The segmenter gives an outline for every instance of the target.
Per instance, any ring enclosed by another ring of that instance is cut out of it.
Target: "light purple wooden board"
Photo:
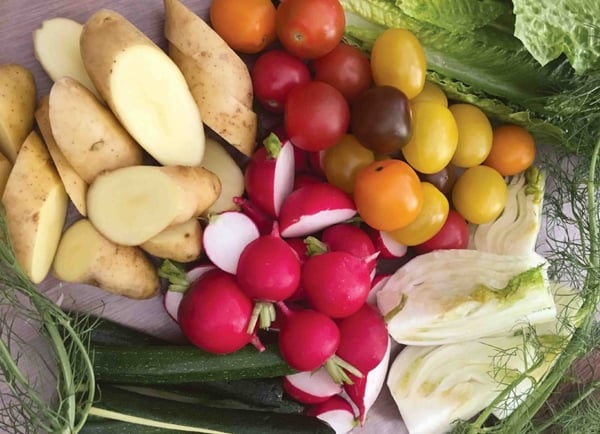
[[[18,63],[28,68],[35,76],[38,98],[47,94],[52,83],[33,55],[32,32],[41,25],[43,20],[59,16],[73,19],[82,23],[98,9],[109,8],[121,13],[138,27],[159,45],[164,48],[166,43],[163,34],[163,3],[159,0],[0,0],[0,64],[9,63]],[[63,305],[86,311],[91,311],[120,322],[172,340],[181,340],[181,335],[176,325],[164,311],[161,297],[143,301],[132,300],[112,295],[93,287],[60,283],[49,277],[40,287],[53,299],[62,301]],[[400,420],[399,414],[385,386],[377,403],[370,411],[366,425],[362,428],[355,429],[352,433],[371,434],[402,434],[406,431]],[[198,15],[206,17],[210,0],[187,0],[183,2]]]

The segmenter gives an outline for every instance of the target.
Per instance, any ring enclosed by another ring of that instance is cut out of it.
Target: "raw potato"
[[[85,87],[75,80],[69,77],[64,77],[55,82],[51,89],[49,100],[49,115],[53,136],[58,146],[71,165],[83,180],[89,184],[94,180],[97,175],[103,172],[123,167],[142,164],[143,158],[143,153],[142,149],[122,126],[113,114]]]
[[[178,0],[164,0],[165,14],[165,35],[169,43],[169,54],[184,74],[205,123],[225,140],[246,155],[250,155],[255,147],[257,118],[252,109],[253,95],[251,78],[246,64],[208,24]]]
[[[50,125],[49,112],[48,95],[41,100],[38,108],[35,113],[36,122],[41,133],[47,148],[50,154],[67,193],[78,212],[83,216],[87,216],[86,201],[86,196],[88,185],[77,173],[73,168],[55,142]]]
[[[112,293],[135,299],[144,299],[152,297],[159,293],[159,279],[156,269],[140,248],[129,246],[120,246],[111,242],[100,234],[87,219],[81,219],[76,222],[65,231],[59,244],[53,266],[53,273],[58,279],[68,282],[81,283],[93,285]]]
[[[1,197],[5,189],[6,184],[12,168],[13,166],[11,162],[2,154],[0,152],[0,197]]]
[[[221,191],[221,184],[219,178],[211,172],[201,167],[177,166],[130,166],[99,175],[89,187],[87,198],[88,217],[92,223],[105,237],[118,244],[125,245],[141,245],[170,226],[178,224],[200,215],[215,202]]]
[[[84,65],[97,89],[122,125],[145,150],[161,164],[195,166],[200,165],[204,152],[204,128],[200,114],[183,75],[175,63],[152,41],[124,17],[113,11],[104,9],[93,14],[84,26],[81,38],[81,52]]]
[[[81,57],[80,40],[83,25],[71,19],[61,17],[57,17],[43,21],[41,27],[33,32],[34,55],[50,78],[54,81],[58,81],[62,77],[68,76],[76,80],[92,92],[98,99],[100,97],[85,68]]]
[[[33,283],[40,283],[47,275],[52,263],[65,221],[68,204],[68,198],[61,180],[53,164],[50,156],[44,144],[36,132],[32,131],[25,140],[18,155],[8,179],[2,200],[6,213],[6,220],[9,234],[15,251],[17,262]]]
[[[35,106],[36,108],[36,88],[34,78],[30,71],[21,65],[13,64],[0,65],[0,152],[13,163],[21,146],[33,128]]]
[[[144,243],[140,247],[149,254],[162,258],[184,263],[193,261],[199,257],[202,251],[202,228],[199,221],[194,217],[186,222],[176,225],[167,228],[160,233]]]
[[[238,206],[234,204],[233,198],[237,196],[242,196],[245,190],[244,175],[240,167],[222,145],[211,138],[206,138],[205,156],[201,165],[217,175],[221,181],[222,188],[221,193],[215,203],[208,208],[205,214],[215,214],[225,211],[238,209]]]

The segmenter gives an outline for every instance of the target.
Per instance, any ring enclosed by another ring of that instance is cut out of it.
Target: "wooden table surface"
[[[35,75],[38,99],[47,95],[52,82],[42,69],[33,54],[32,32],[39,27],[44,19],[59,17],[70,18],[82,23],[95,11],[102,8],[112,9],[124,15],[159,45],[164,48],[165,42],[163,31],[163,5],[161,0],[0,0],[0,64],[9,63],[18,63],[28,68]],[[92,312],[125,324],[142,329],[149,333],[176,341],[183,339],[177,326],[165,312],[162,305],[162,297],[141,301],[115,296],[93,287],[81,285],[64,284],[50,277],[39,286],[54,300],[61,300],[64,306],[84,311]],[[400,420],[400,416],[385,386],[379,399],[370,412],[365,427],[354,429],[353,433],[402,434],[406,431]],[[211,0],[184,0],[185,4],[200,16],[205,17]],[[72,212],[68,220],[73,220],[76,213]]]

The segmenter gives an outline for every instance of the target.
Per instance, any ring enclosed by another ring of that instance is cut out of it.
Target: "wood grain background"
[[[73,19],[82,23],[97,10],[103,8],[112,9],[122,14],[162,47],[166,46],[163,31],[164,22],[162,1],[158,0],[0,0],[0,64],[9,63],[18,63],[30,69],[35,76],[38,98],[48,94],[51,82],[34,57],[32,39],[32,32],[41,26],[42,20],[59,16]],[[141,301],[115,296],[93,287],[61,283],[50,277],[41,284],[41,288],[54,300],[62,300],[63,305],[67,307],[98,314],[174,341],[181,341],[181,335],[177,326],[164,311],[162,304],[162,297]],[[381,395],[369,414],[366,425],[352,432],[363,434],[405,434],[406,430],[400,420],[399,413],[385,386]],[[184,0],[185,4],[200,16],[206,17],[210,0]],[[69,221],[76,219],[76,211],[71,211]]]

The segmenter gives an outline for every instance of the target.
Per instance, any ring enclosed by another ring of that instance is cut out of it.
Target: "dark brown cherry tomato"
[[[411,113],[409,101],[403,92],[392,86],[375,86],[361,93],[352,103],[351,118],[351,131],[363,146],[380,153],[391,154],[401,149],[410,139],[412,130],[411,125]]]
[[[439,189],[444,195],[449,196],[451,193],[455,182],[457,178],[457,170],[455,166],[450,164],[440,171],[436,172],[432,174],[425,174],[419,173],[419,176],[422,181],[431,183]]]
[[[370,87],[373,81],[370,63],[368,57],[361,51],[357,48],[343,43],[341,43],[324,56],[314,60],[311,64],[315,74],[314,80],[326,82],[337,88],[345,97],[350,103],[361,93]]]

